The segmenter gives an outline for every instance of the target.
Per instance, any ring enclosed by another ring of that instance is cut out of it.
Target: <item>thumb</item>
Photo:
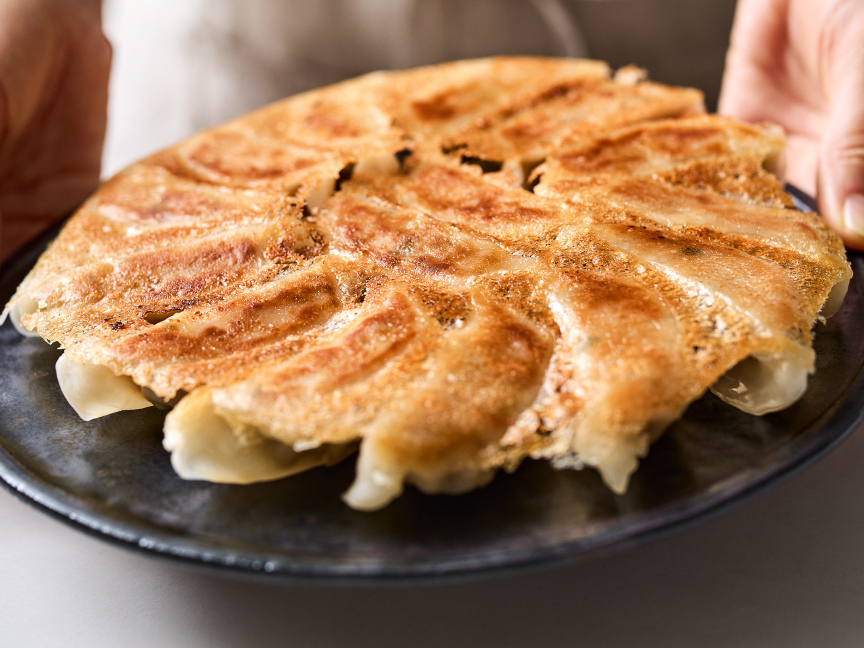
[[[847,67],[847,73],[833,96],[829,123],[822,140],[819,164],[818,195],[820,210],[826,219],[844,239],[849,247],[864,251],[864,55],[857,65]]]

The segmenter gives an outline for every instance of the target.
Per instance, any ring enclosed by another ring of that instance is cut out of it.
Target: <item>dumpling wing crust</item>
[[[241,483],[274,478],[344,457],[359,447],[357,479],[344,498],[357,509],[379,509],[411,483],[429,492],[461,492],[486,483],[499,468],[512,470],[526,457],[547,458],[560,467],[595,466],[614,490],[621,492],[653,439],[711,386],[732,404],[757,413],[786,405],[799,396],[814,365],[810,331],[830,293],[839,294],[850,273],[842,245],[818,217],[794,211],[775,174],[782,172],[783,137],[774,128],[746,125],[704,113],[699,92],[640,81],[631,70],[612,77],[602,62],[500,57],[369,76],[290,98],[198,135],[134,165],[109,181],[74,216],[20,287],[8,308],[24,327],[61,344],[72,363],[103,366],[147,389],[153,399],[177,404],[166,420],[166,444],[183,476]]]

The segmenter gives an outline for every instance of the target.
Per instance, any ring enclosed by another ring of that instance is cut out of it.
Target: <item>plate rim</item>
[[[26,469],[0,442],[0,484],[24,502],[81,532],[137,553],[227,576],[283,581],[345,584],[420,583],[498,575],[552,566],[623,549],[670,534],[709,519],[792,476],[822,458],[850,435],[864,417],[860,403],[864,402],[864,363],[860,364],[845,390],[833,402],[829,403],[803,433],[789,439],[754,466],[721,479],[709,490],[703,489],[681,499],[628,515],[626,520],[607,522],[595,535],[527,548],[488,551],[446,557],[441,563],[369,561],[368,565],[340,564],[321,558],[280,557],[208,547],[205,542],[177,538],[177,532],[158,533],[75,506],[75,496]],[[42,250],[63,226],[61,221],[0,265],[0,286],[16,287]],[[849,251],[855,281],[864,292],[864,256]],[[786,186],[800,210],[815,211],[815,201],[797,188]]]

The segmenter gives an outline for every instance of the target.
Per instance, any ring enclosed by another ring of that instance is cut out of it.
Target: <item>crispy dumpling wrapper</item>
[[[758,415],[788,406],[802,395],[814,363],[811,341],[813,323],[839,308],[851,273],[842,244],[818,216],[797,211],[780,183],[784,140],[779,130],[705,114],[699,91],[654,84],[633,68],[613,76],[601,62],[559,59],[494,58],[370,75],[287,99],[189,138],[130,167],[104,184],[69,221],[5,308],[17,327],[64,346],[57,373],[71,403],[85,418],[146,404],[177,404],[165,420],[165,444],[181,477],[235,483],[270,480],[341,460],[359,448],[356,480],[344,497],[350,507],[374,511],[396,498],[408,483],[431,493],[459,493],[485,485],[499,469],[511,471],[528,457],[548,460],[558,468],[596,467],[613,490],[621,493],[654,439],[710,388],[729,404]]]

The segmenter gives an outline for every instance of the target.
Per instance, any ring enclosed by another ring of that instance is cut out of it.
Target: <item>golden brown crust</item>
[[[809,332],[831,288],[850,275],[840,240],[815,216],[795,211],[773,174],[784,143],[776,131],[703,114],[699,92],[609,76],[605,64],[583,61],[501,58],[372,75],[294,97],[200,134],[132,166],[104,185],[73,218],[21,286],[16,297],[34,299],[39,307],[23,324],[61,343],[73,359],[105,365],[168,400],[180,392],[205,390],[216,411],[241,437],[244,429],[298,448],[361,441],[377,465],[425,488],[455,491],[484,481],[466,474],[516,466],[526,456],[547,457],[562,465],[577,459],[600,468],[617,489],[656,434],[732,366],[748,356],[795,358],[806,370],[813,366]]]

